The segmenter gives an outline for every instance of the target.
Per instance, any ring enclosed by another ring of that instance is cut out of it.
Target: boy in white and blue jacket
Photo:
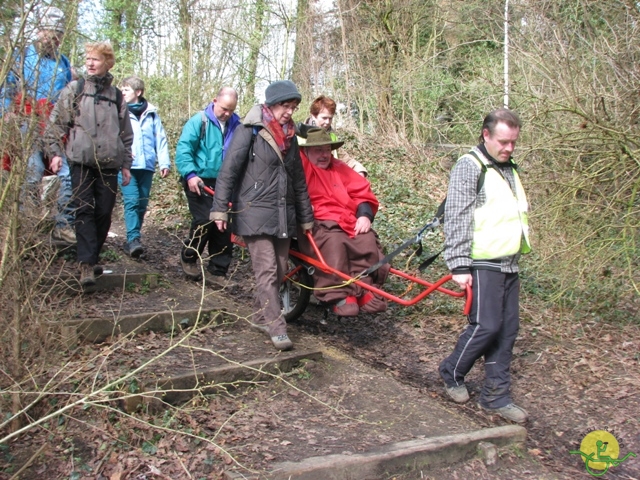
[[[122,186],[122,180],[119,175],[119,182],[123,197],[124,209],[124,216],[127,232],[127,240],[124,245],[125,252],[135,259],[141,256],[144,252],[141,242],[141,228],[148,204],[156,164],[159,164],[161,177],[165,178],[169,173],[171,164],[165,130],[158,114],[157,109],[144,98],[144,82],[136,76],[129,76],[122,81],[121,88],[124,99],[127,103],[132,127],[134,132],[134,139],[132,148],[133,160],[131,171],[131,182],[126,186]]]

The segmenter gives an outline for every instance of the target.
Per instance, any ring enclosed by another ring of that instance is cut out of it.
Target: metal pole
[[[509,0],[505,0],[504,23],[504,108],[508,108],[509,104],[509,51],[508,20],[508,8]]]

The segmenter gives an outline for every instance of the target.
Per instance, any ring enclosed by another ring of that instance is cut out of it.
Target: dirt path
[[[563,478],[575,478],[585,474],[584,464],[568,451],[579,449],[582,440],[591,430],[610,430],[622,446],[620,458],[628,452],[640,453],[640,330],[638,326],[614,327],[599,325],[564,325],[558,317],[537,321],[525,310],[520,334],[516,346],[512,372],[515,400],[529,411],[531,418],[526,426],[529,434],[528,451]],[[386,314],[373,317],[365,315],[350,321],[331,319],[326,326],[321,324],[322,312],[310,308],[301,323],[305,331],[313,332],[334,346],[446,403],[436,370],[439,361],[452,349],[465,321],[459,317],[429,317],[417,312],[406,313],[393,306]],[[500,419],[489,418],[474,404],[480,393],[482,378],[482,365],[475,366],[468,379],[473,401],[457,409],[485,426],[493,426],[502,423]],[[640,479],[640,460],[632,459],[610,471],[607,478]]]
[[[516,345],[513,365],[514,397],[530,412],[528,452],[564,478],[586,475],[583,462],[569,451],[578,449],[583,438],[592,430],[610,430],[622,445],[620,458],[627,452],[640,453],[640,325],[612,326],[586,321],[581,324],[567,324],[562,317],[551,310],[540,311],[525,303],[522,308],[522,326]],[[432,398],[447,403],[435,367],[452,348],[466,321],[458,311],[437,315],[431,313],[441,308],[440,299],[435,296],[419,306],[407,308],[393,304],[385,314],[363,315],[355,319],[343,319],[329,315],[320,307],[310,306],[298,323],[303,332],[313,335],[373,367],[400,380]],[[471,372],[469,383],[472,393],[472,402],[462,407],[454,407],[481,425],[494,426],[503,423],[500,419],[488,417],[477,408],[474,401],[479,394],[482,378],[482,367],[478,364]],[[234,264],[236,270],[233,277],[241,286],[233,295],[236,301],[250,303],[253,280],[246,257]],[[609,471],[609,478],[640,479],[640,459],[633,459]],[[175,256],[157,261],[167,271],[179,270]],[[162,246],[177,238],[159,238]],[[181,278],[179,273],[173,279],[178,282]]]

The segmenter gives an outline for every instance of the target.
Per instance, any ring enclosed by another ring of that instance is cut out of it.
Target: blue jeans
[[[72,186],[69,166],[66,157],[62,156],[62,166],[57,175],[60,181],[60,186],[58,192],[58,211],[55,216],[56,228],[63,228],[72,225],[74,220],[74,209],[71,204],[72,190]],[[45,171],[44,156],[42,151],[37,150],[32,153],[28,160],[26,179],[27,184],[34,186],[39,185],[43,178]]]
[[[141,235],[141,230],[145,213],[148,205],[154,172],[149,170],[139,169],[132,169],[130,183],[126,186],[122,186],[122,174],[118,173],[118,182],[120,186],[123,198],[124,208],[124,218],[127,231],[127,243],[135,239],[140,239]]]

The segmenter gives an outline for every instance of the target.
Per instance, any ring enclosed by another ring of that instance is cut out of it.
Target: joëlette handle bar
[[[466,287],[465,291],[459,292],[444,288],[441,286],[452,279],[452,275],[449,274],[441,278],[436,283],[431,283],[419,278],[415,277],[393,268],[390,269],[390,273],[426,287],[422,292],[411,299],[407,300],[388,293],[378,288],[360,281],[329,266],[322,255],[314,240],[311,232],[307,230],[306,235],[313,249],[317,259],[308,256],[294,250],[290,250],[289,254],[321,270],[326,273],[333,274],[347,281],[351,281],[357,285],[380,296],[404,306],[410,306],[414,305],[436,290],[447,295],[460,298],[465,297],[465,304],[463,310],[463,315],[469,315],[471,309],[472,299],[472,291],[470,286]]]
[[[205,194],[210,196],[213,197],[215,193],[215,191],[211,188],[207,186],[202,183],[200,183],[199,186],[204,192]],[[231,201],[230,203],[229,201],[229,207],[233,206],[232,205]]]

